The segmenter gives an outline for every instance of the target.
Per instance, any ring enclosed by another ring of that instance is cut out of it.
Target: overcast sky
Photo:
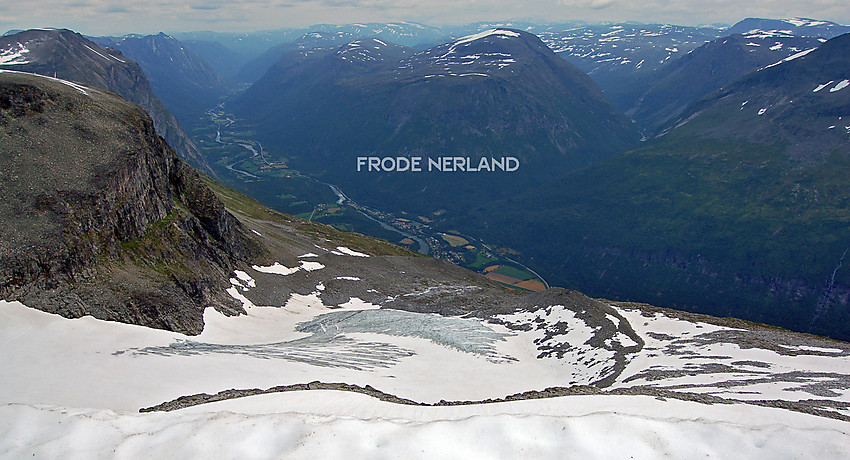
[[[66,27],[85,34],[96,35],[210,30],[224,32],[244,32],[333,23],[409,21],[432,25],[463,24],[472,22],[523,19],[551,22],[581,20],[589,22],[614,21],[659,22],[689,25],[720,23],[732,24],[746,17],[766,17],[771,18],[804,17],[829,20],[844,24],[850,23],[850,8],[846,0],[679,0],[542,0],[527,2],[510,0],[166,0],[0,0],[0,30],[42,27]]]

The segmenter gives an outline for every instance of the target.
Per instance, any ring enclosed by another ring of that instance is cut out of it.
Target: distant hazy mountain
[[[445,208],[459,210],[486,197],[507,196],[555,174],[577,168],[628,147],[637,140],[635,127],[604,98],[599,90],[585,74],[556,55],[533,34],[505,29],[494,29],[415,53],[408,49],[376,39],[358,41],[335,49],[306,55],[295,53],[281,59],[233,105],[239,115],[251,121],[267,148],[287,156],[293,166],[343,186],[358,198],[369,202],[427,212]],[[471,157],[477,163],[481,157],[515,156],[522,163],[518,172],[504,174],[387,174],[356,172],[356,158],[362,156]]]
[[[850,138],[847,127],[850,104],[850,90],[846,90],[850,76],[850,33],[828,41],[817,48],[802,51],[758,70],[693,105],[671,124],[676,131],[706,138],[721,140],[735,139],[775,146],[774,151],[783,153],[794,165],[794,170],[801,171],[820,166],[829,158],[850,154]]]
[[[141,36],[137,35],[129,35],[112,39],[112,46],[139,64],[145,73],[155,94],[178,119],[184,125],[194,124],[203,113],[217,103],[233,89],[234,84],[226,80],[203,59],[172,37],[161,33],[156,35]]]
[[[229,48],[218,42],[210,41],[186,39],[181,39],[181,43],[209,63],[213,69],[225,78],[235,82],[239,69],[249,60],[249,56],[237,52]]]
[[[737,23],[725,32],[729,34],[746,34],[756,30],[780,32],[797,36],[812,37],[820,37],[829,39],[846,33],[850,33],[850,26],[837,24],[829,21],[802,18],[780,19],[748,18]]]
[[[622,24],[533,26],[531,30],[559,55],[587,73],[596,82],[611,101],[623,111],[629,109],[642,92],[648,88],[653,71],[668,65],[675,60],[707,42],[723,35],[723,30],[715,27],[693,27],[664,24],[645,24],[623,23]]]
[[[78,34],[66,29],[33,29],[0,38],[0,68],[40,74],[80,82],[110,90],[143,107],[153,119],[157,130],[182,157],[194,165],[209,170],[208,166],[198,150],[183,130],[177,120],[154,94],[144,73],[138,64],[117,51],[105,48]]]
[[[240,82],[255,83],[279,60],[288,53],[302,51],[311,53],[320,48],[332,47],[355,41],[357,37],[350,33],[346,32],[333,33],[311,32],[303,35],[293,42],[289,42],[274,46],[255,58],[245,63],[238,72],[236,77]]]
[[[407,46],[431,45],[442,42],[450,34],[443,28],[407,22],[387,23],[321,24],[295,29],[283,29],[239,34],[231,33],[197,32],[174,34],[177,38],[211,63],[221,74],[242,82],[252,83],[258,80],[282,55],[291,50],[320,46],[339,45],[359,39],[374,37],[384,41]],[[215,48],[214,43],[220,46]]]
[[[401,45],[411,47],[426,44],[434,44],[439,42],[447,36],[443,28],[408,22],[397,22],[395,23],[357,23],[345,25],[331,25],[327,24],[310,26],[304,29],[305,33],[317,32],[323,34],[350,35],[357,38],[373,37]]]
[[[647,123],[650,130],[659,126],[676,113],[709,92],[764,65],[770,64],[771,54],[779,56],[795,49],[808,49],[817,45],[814,39],[828,39],[850,31],[850,27],[830,22],[804,19],[751,19],[740,22],[731,28],[718,27],[692,27],[663,24],[640,24],[630,23],[591,25],[584,24],[524,25],[524,30],[535,33],[557,53],[589,74],[613,103],[641,123]],[[748,40],[744,44],[734,40],[724,49],[709,42],[721,42],[731,35],[744,35]],[[698,57],[689,54],[708,44]]]
[[[847,213],[848,182],[846,176],[850,163],[850,35],[842,35],[821,45],[818,49],[752,73],[705,98],[682,113],[661,136],[636,149],[568,175],[536,192],[494,204],[477,219],[480,232],[520,251],[552,283],[589,291],[591,295],[642,301],[748,319],[844,339],[850,338],[850,272],[845,255],[850,243],[850,217]]]

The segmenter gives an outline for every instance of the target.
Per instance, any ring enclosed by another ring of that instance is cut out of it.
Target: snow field
[[[0,433],[0,456],[20,458],[36,455],[45,458],[283,458],[612,458],[809,458],[815,452],[822,459],[846,457],[850,440],[846,423],[766,408],[737,406],[708,406],[678,401],[662,401],[649,397],[572,397],[468,407],[434,408],[412,408],[380,402],[363,395],[329,391],[312,391],[254,397],[169,413],[134,414],[100,410],[12,404],[0,406],[0,419],[7,421]],[[239,411],[239,407],[261,406],[264,410],[254,413]]]

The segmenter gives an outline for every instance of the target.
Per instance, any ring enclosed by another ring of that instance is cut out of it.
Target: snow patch
[[[237,276],[238,279],[244,281],[248,287],[256,287],[256,281],[247,273],[243,271],[239,270],[235,270],[234,272]]]
[[[810,27],[828,24],[824,21],[817,21],[801,18],[790,18],[788,19],[783,19],[784,22],[794,25],[796,27]]]
[[[829,90],[831,94],[832,93],[839,91],[845,88],[850,85],[850,80],[846,79],[840,82],[834,87]]]
[[[829,82],[822,84],[819,85],[814,89],[811,91],[814,93],[818,92],[828,86],[834,82],[834,80],[830,80]]]
[[[370,257],[369,255],[355,251],[343,246],[337,246],[337,250],[341,253],[346,255],[360,257]]]
[[[279,262],[275,262],[273,265],[264,267],[255,265],[251,266],[255,270],[262,273],[283,275],[284,276],[293,274],[301,270],[308,271],[313,271],[321,269],[325,267],[321,263],[309,261],[301,261],[301,266],[290,268],[280,264]]]
[[[99,56],[107,60],[115,60],[119,62],[126,62],[122,60],[110,55],[105,55],[101,53],[89,46],[84,44],[85,47]]]
[[[324,268],[325,266],[318,262],[304,261],[301,262],[301,266],[300,268],[306,271],[314,271],[319,270]]]
[[[23,56],[31,51],[26,46],[18,42],[16,46],[0,52],[0,65],[11,65],[26,64],[30,62]]]
[[[470,42],[491,36],[497,36],[503,38],[520,37],[519,33],[508,30],[500,29],[489,29],[476,34],[466,36],[459,39],[454,43],[455,46]]]
[[[262,273],[284,275],[284,276],[289,275],[295,273],[300,270],[300,267],[290,268],[286,267],[277,262],[270,266],[261,266],[253,265],[252,268],[257,271]]]
[[[775,63],[761,68],[759,71],[779,65],[783,63],[791,61],[797,59],[806,55],[818,48],[810,48],[812,49],[805,50],[794,54],[782,60]]]
[[[88,91],[92,89],[76,83],[61,79],[27,72],[23,72],[0,69],[0,73],[9,73],[26,74],[48,79],[71,87],[75,89],[85,95],[89,95]]]

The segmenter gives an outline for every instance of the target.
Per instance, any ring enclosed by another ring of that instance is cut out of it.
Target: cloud
[[[131,11],[125,7],[118,5],[110,5],[106,7],[105,7],[103,11],[108,14],[121,13],[128,13]],[[80,5],[83,6],[89,6],[87,5]]]
[[[612,6],[616,3],[616,0],[559,0],[558,4],[562,6],[572,7],[587,8],[596,10],[608,8]]]
[[[44,0],[28,2],[8,0],[0,10],[0,20],[5,21],[10,29],[48,26],[67,27],[92,35],[102,34],[149,33],[161,30],[175,31],[210,30],[240,32],[308,26],[321,23],[384,22],[407,21],[433,25],[459,24],[483,21],[502,21],[523,18],[545,22],[564,22],[583,20],[588,22],[611,21],[664,22],[685,25],[716,23],[733,23],[745,17],[779,17],[802,16],[848,23],[850,19],[850,10],[846,6],[846,0],[813,0],[809,2],[786,0],[538,0],[531,2],[517,2],[513,0],[306,0]]]

